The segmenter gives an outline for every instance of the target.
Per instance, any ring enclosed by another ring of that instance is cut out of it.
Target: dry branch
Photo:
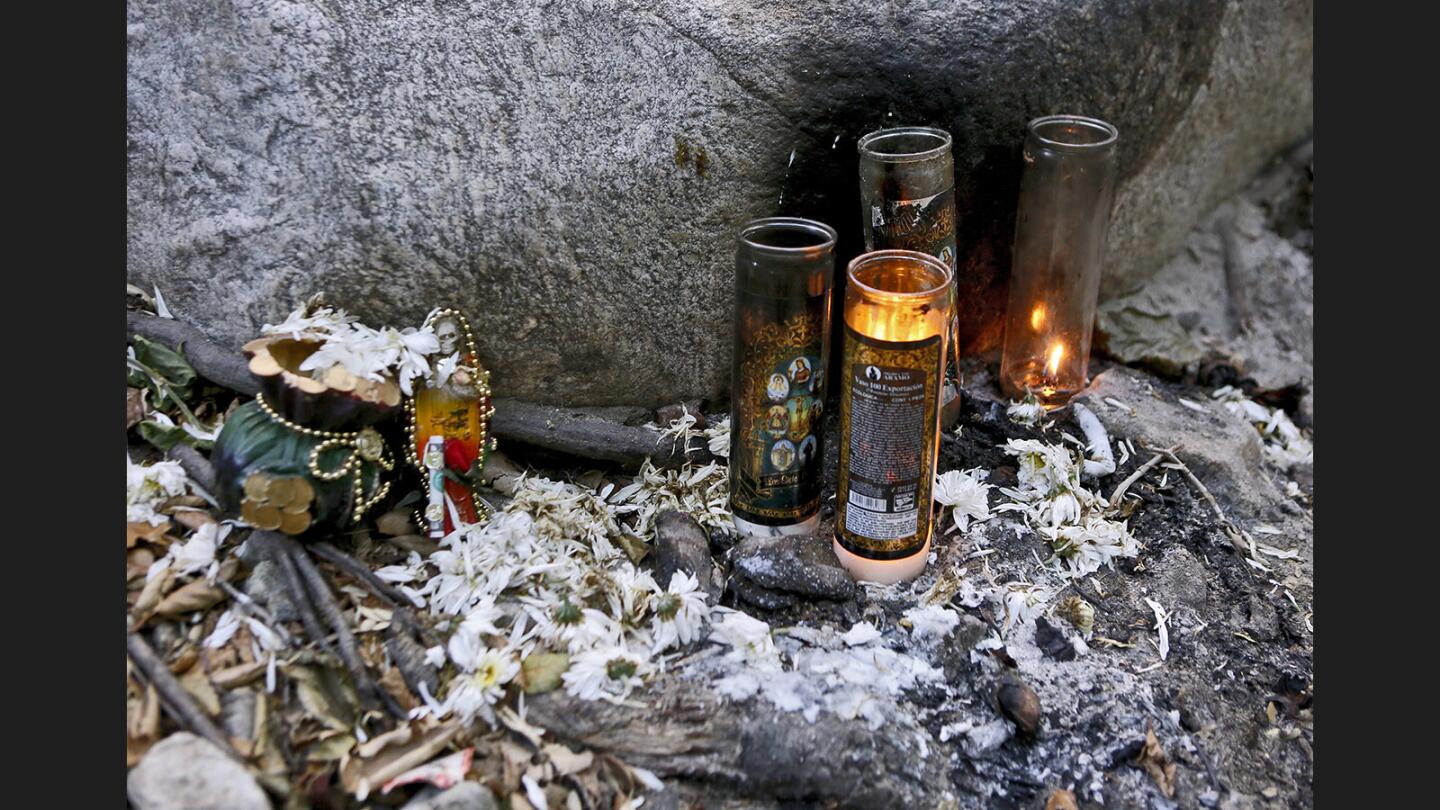
[[[202,711],[160,658],[138,633],[130,631],[127,635],[127,653],[150,684],[154,686],[164,705],[174,719],[187,729],[210,742],[234,759],[243,763],[244,759],[232,747],[227,736]]]
[[[649,456],[660,467],[678,467],[687,462],[706,463],[714,459],[703,439],[694,437],[689,448],[646,427],[624,424],[606,416],[616,409],[594,408],[559,408],[510,399],[496,399],[490,432],[500,439],[587,459],[613,462],[633,471]],[[127,330],[130,335],[140,335],[181,350],[199,375],[240,393],[253,396],[260,390],[242,355],[213,343],[194,327],[178,320],[127,312]]]
[[[250,373],[247,361],[238,351],[229,351],[212,342],[197,328],[182,321],[152,316],[134,312],[127,312],[127,332],[131,335],[139,335],[182,352],[191,365],[199,375],[229,389],[252,396],[259,391],[259,384]]]

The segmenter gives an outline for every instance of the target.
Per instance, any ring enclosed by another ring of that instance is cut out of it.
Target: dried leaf
[[[156,527],[144,521],[127,523],[127,549],[132,548],[141,540],[154,544],[160,544],[166,533],[171,527],[170,521],[166,520]]]
[[[216,519],[207,512],[195,510],[181,510],[174,513],[173,517],[175,522],[192,530],[197,530],[206,525],[217,523]]]
[[[195,698],[197,704],[209,715],[213,717],[219,716],[221,709],[221,705],[219,697],[210,681],[209,677],[198,667],[191,666],[179,679],[180,683],[191,696]]]
[[[1147,734],[1143,745],[1134,762],[1146,770],[1164,795],[1168,798],[1173,796],[1175,787],[1176,767],[1165,752],[1153,732],[1153,726],[1147,725]]]
[[[137,626],[145,621],[153,612],[174,579],[174,573],[172,569],[166,569],[152,579],[147,581],[135,603],[133,610],[136,620]]]
[[[264,675],[267,667],[267,662],[262,660],[237,665],[215,671],[210,674],[211,683],[223,689],[231,689],[251,683]]]
[[[1075,795],[1072,791],[1063,789],[1054,789],[1049,796],[1045,805],[1045,810],[1080,810]]]
[[[145,413],[144,394],[144,389],[132,387],[127,387],[126,404],[126,425],[127,431],[144,418]]]
[[[562,745],[556,744],[545,744],[541,750],[549,759],[559,776],[564,776],[582,771],[590,767],[594,760],[594,754],[588,751],[577,753]]]
[[[348,733],[338,733],[312,744],[306,752],[306,760],[310,762],[330,762],[342,759],[355,747],[356,740],[354,736]]]
[[[341,767],[340,776],[342,786],[359,800],[364,801],[371,791],[393,778],[427,761],[443,750],[450,740],[461,728],[459,724],[448,724],[428,730],[406,743],[391,745],[372,759],[352,758]]]
[[[173,617],[207,609],[225,599],[227,593],[218,586],[203,579],[198,579],[180,588],[166,596],[155,609],[154,614]]]
[[[537,694],[553,690],[561,684],[562,675],[569,666],[570,656],[565,653],[531,653],[522,664],[521,680],[526,694]]]
[[[615,539],[622,549],[633,564],[639,564],[650,551],[650,547],[641,539],[627,533],[622,533]]]
[[[388,793],[394,788],[401,785],[419,782],[427,782],[442,790],[452,787],[462,781],[470,769],[474,753],[474,747],[468,747],[460,751],[406,771],[385,782],[381,792]]]
[[[147,685],[142,689],[132,677],[128,680],[127,711],[127,767],[131,767],[139,761],[160,736],[160,704],[158,694],[152,685]]]
[[[319,665],[292,663],[283,666],[286,676],[294,682],[301,702],[308,713],[329,728],[339,731],[348,731],[355,724],[358,697],[348,674],[338,668]]]

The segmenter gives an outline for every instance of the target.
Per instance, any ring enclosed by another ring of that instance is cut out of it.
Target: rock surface
[[[834,535],[823,529],[815,535],[788,535],[773,537],[751,537],[743,539],[730,553],[731,567],[731,588],[741,600],[759,607],[773,609],[794,604],[803,599],[845,600],[853,598],[859,590],[855,580],[836,560],[829,539]]]
[[[127,776],[127,797],[138,810],[269,810],[271,803],[255,780],[242,765],[231,759],[213,744],[187,732],[178,732],[157,743]]]
[[[258,0],[223,6],[144,0],[127,4],[127,266],[132,283],[160,286],[173,310],[233,347],[319,289],[374,323],[415,324],[437,303],[455,303],[470,313],[498,394],[548,402],[660,404],[698,396],[722,399],[728,386],[733,235],[748,218],[780,213],[819,217],[841,231],[840,263],[860,251],[855,142],[866,130],[904,123],[941,125],[954,132],[966,344],[975,350],[996,343],[1004,300],[1024,123],[1039,114],[1073,110],[1105,117],[1121,129],[1121,184],[1110,242],[1106,289],[1124,293],[1159,267],[1203,214],[1312,126],[1311,1],[1246,4],[1237,0],[953,3],[933,0],[809,11],[759,2],[438,5],[399,9],[373,0],[325,7]]]
[[[1313,144],[1307,143],[1279,159],[1242,192],[1222,203],[1185,238],[1185,246],[1141,290],[1111,299],[1101,306],[1096,324],[1108,353],[1127,363],[1142,363],[1175,376],[1207,357],[1226,361],[1265,390],[1301,383],[1314,386],[1314,275],[1312,249],[1311,172]]]

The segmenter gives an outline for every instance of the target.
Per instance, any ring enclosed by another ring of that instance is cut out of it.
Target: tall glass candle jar
[[[1031,393],[1048,408],[1058,407],[1087,384],[1088,362],[1105,246],[1115,188],[1117,128],[1103,121],[1079,116],[1059,115],[1037,118],[1029,124],[1023,153],[1025,162],[1020,191],[1000,376],[1003,391],[1016,399]]]
[[[810,533],[818,526],[823,474],[822,420],[826,387],[826,365],[829,354],[830,308],[836,232],[824,223],[798,218],[766,218],[747,223],[739,235],[736,254],[734,351],[733,355],[730,468],[730,505],[737,530],[752,535]]]
[[[872,131],[858,141],[862,223],[866,250],[904,249],[927,253],[943,260],[954,274],[957,268],[955,189],[951,134],[942,129],[926,127],[900,127]],[[959,417],[959,384],[947,381],[942,397],[943,423],[949,424]],[[950,379],[959,379],[959,357],[956,353]]]
[[[838,372],[841,429],[835,554],[857,579],[886,583],[912,578],[923,570],[929,550],[932,525],[932,492],[940,434],[940,397],[950,329],[953,275],[948,265],[932,255],[907,250],[886,250],[863,254],[849,263],[845,296],[842,362]]]

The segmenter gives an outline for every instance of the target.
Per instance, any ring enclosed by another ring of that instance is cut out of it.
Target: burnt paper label
[[[930,197],[908,200],[887,200],[871,206],[871,230],[874,249],[904,249],[927,253],[943,260],[954,271],[957,263],[956,216],[954,202],[954,187]]]
[[[799,522],[819,510],[821,483],[821,438],[824,391],[825,341],[823,331],[826,298],[822,296],[810,300],[804,309],[783,322],[766,324],[754,334],[746,336],[731,433],[730,472],[731,509],[740,517],[751,522],[770,525]]]
[[[839,469],[837,539],[848,551],[874,559],[893,559],[917,552],[929,535],[942,344],[939,334],[923,341],[898,343],[873,340],[846,326],[840,401],[841,440]]]

